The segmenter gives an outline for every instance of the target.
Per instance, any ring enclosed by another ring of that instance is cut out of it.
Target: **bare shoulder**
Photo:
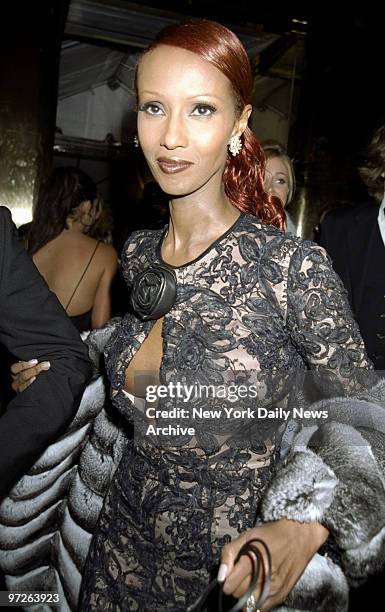
[[[99,241],[94,238],[80,233],[72,239],[77,242],[76,243],[79,249],[79,254],[82,253],[82,257],[85,261],[89,260],[90,255],[92,255],[93,266],[100,270],[108,271],[114,274],[117,267],[118,258],[117,253],[113,246]]]
[[[117,253],[115,249],[112,245],[101,242],[100,242],[98,247],[98,251],[97,252],[102,256],[109,260],[113,261],[117,261],[118,257]]]
[[[78,233],[77,239],[82,245],[87,247],[87,252],[91,252],[95,251],[95,258],[101,259],[105,259],[107,261],[117,261],[117,253],[115,249],[112,245],[99,241],[92,237]]]
[[[118,257],[117,253],[115,249],[112,245],[100,242],[97,249],[96,254],[97,258],[99,262],[103,263],[104,268],[109,270],[114,273],[116,270],[118,263]]]

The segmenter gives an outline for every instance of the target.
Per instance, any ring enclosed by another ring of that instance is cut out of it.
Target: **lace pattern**
[[[177,300],[163,322],[163,355],[160,376],[161,383],[173,382],[226,385],[230,382],[249,384],[257,374],[262,391],[257,400],[272,407],[286,404],[293,372],[326,368],[330,394],[341,391],[347,381],[356,381],[357,368],[370,368],[358,327],[350,312],[345,292],[323,248],[263,225],[254,217],[242,214],[232,227],[196,260],[175,269],[177,280]],[[109,493],[91,549],[84,580],[82,610],[164,610],[181,611],[196,599],[207,583],[218,561],[221,545],[255,524],[264,490],[273,477],[276,463],[276,430],[249,422],[234,433],[234,423],[211,424],[206,420],[195,424],[195,435],[153,443],[147,438],[136,438],[127,448]],[[110,341],[106,353],[113,400],[120,412],[140,430],[143,423],[143,408],[128,399],[124,391],[125,369],[152,329],[153,321],[140,321],[128,312]],[[122,266],[129,287],[137,274],[160,258],[161,231],[133,233],[126,245]],[[159,404],[166,412],[176,404],[165,397]]]

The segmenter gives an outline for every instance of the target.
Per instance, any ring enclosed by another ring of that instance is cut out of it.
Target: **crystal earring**
[[[135,148],[139,148],[139,143],[138,136],[136,135],[134,135],[133,139],[133,143]]]
[[[242,143],[239,135],[234,135],[236,136],[231,137],[228,144],[229,150],[232,156],[234,157],[238,155],[242,148]]]

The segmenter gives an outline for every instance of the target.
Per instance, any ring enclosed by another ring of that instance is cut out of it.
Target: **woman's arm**
[[[354,583],[379,565],[384,554],[385,540],[385,507],[384,468],[376,459],[376,453],[355,428],[348,424],[326,422],[312,435],[308,435],[307,442],[312,448],[293,449],[285,464],[280,468],[264,496],[260,517],[265,525],[246,532],[222,550],[222,562],[229,566],[224,591],[238,597],[245,593],[250,583],[251,564],[243,558],[233,567],[234,559],[244,540],[262,536],[271,549],[273,561],[273,581],[269,598],[263,607],[264,612],[279,604],[290,594],[290,604],[294,609],[297,594],[304,606],[319,599],[317,610],[343,609],[347,586],[346,580],[337,564],[319,555],[311,560],[330,533],[331,547],[336,549],[339,563],[348,579]],[[304,361],[313,372],[314,382],[319,392],[325,394],[331,404],[340,401],[347,402],[353,413],[365,409],[359,402],[353,406],[352,400],[347,398],[333,399],[336,394],[350,398],[357,393],[363,393],[373,382],[374,375],[356,322],[351,313],[346,294],[323,249],[303,241],[292,256],[288,275],[286,324],[292,340]],[[339,596],[342,600],[341,608],[335,603]],[[338,405],[333,417],[338,421]],[[306,579],[307,574],[312,574],[310,581]]]

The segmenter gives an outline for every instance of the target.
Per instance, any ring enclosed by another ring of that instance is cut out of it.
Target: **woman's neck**
[[[170,221],[168,231],[163,241],[162,252],[164,260],[174,265],[180,265],[197,257],[232,225],[240,215],[240,211],[234,207],[224,193],[218,194],[216,198],[211,197],[210,201],[201,194],[196,194],[182,198],[176,198],[170,201]]]

